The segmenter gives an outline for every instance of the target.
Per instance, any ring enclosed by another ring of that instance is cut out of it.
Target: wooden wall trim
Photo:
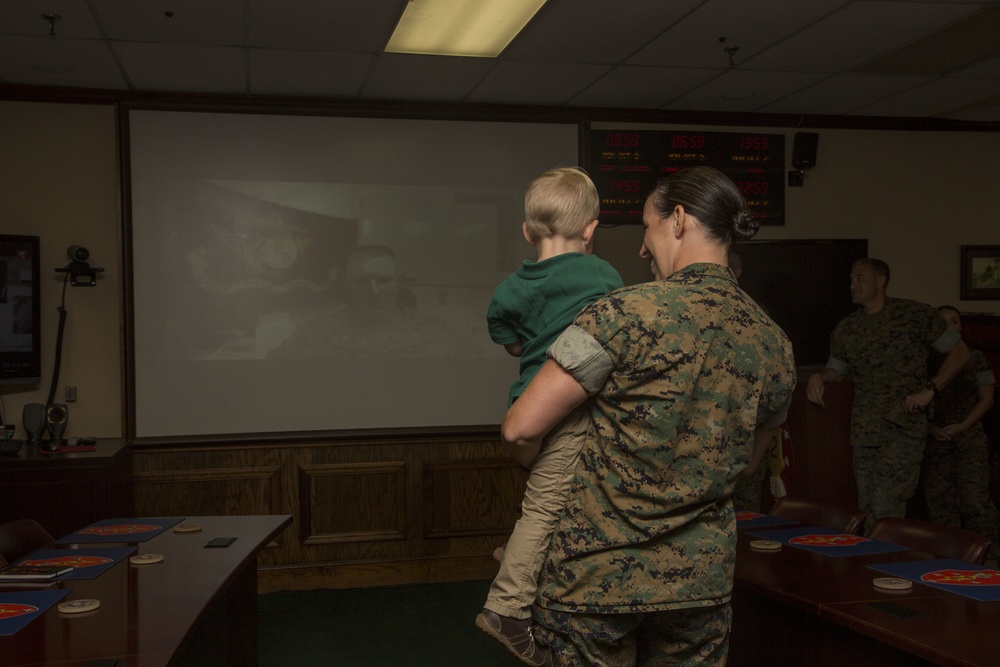
[[[430,434],[408,438],[394,436],[381,440],[365,437],[320,441],[213,445],[205,442],[170,448],[137,448],[132,458],[136,516],[158,516],[275,513],[293,515],[293,525],[279,536],[275,547],[263,550],[259,558],[261,590],[301,590],[489,578],[497,572],[491,553],[506,540],[517,519],[527,475],[512,461],[494,432],[489,434]]]
[[[405,540],[407,520],[406,511],[406,461],[387,461],[375,463],[355,463],[312,465],[299,465],[298,470],[299,497],[298,514],[300,518],[299,539],[304,546],[350,542],[367,542],[379,540]],[[317,497],[317,486],[325,482],[343,481],[347,478],[355,478],[366,489],[390,491],[395,497],[388,507],[382,506],[382,512],[372,511],[379,506],[378,498],[364,497],[356,491],[352,497],[344,499],[351,503],[347,506],[330,508],[333,515],[348,513],[364,514],[365,523],[375,523],[382,528],[373,530],[351,529],[339,531],[321,532],[314,520],[315,508],[321,508],[325,503],[324,499]]]

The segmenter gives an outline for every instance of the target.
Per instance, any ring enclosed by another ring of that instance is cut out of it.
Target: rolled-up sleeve
[[[842,376],[847,376],[850,371],[850,365],[843,361],[831,355],[824,366],[833,370]]]
[[[590,396],[596,394],[604,385],[614,368],[612,360],[600,342],[577,325],[570,325],[548,349],[547,356],[555,361],[575,378]]]

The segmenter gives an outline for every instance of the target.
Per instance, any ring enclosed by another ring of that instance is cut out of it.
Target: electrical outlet
[[[66,386],[64,391],[65,397],[65,402],[75,402],[77,399],[77,386]]]

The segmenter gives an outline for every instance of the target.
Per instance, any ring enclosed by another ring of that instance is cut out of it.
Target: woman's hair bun
[[[747,206],[743,206],[737,211],[733,217],[732,232],[734,240],[748,240],[754,237],[759,229],[760,224],[756,217],[755,213]]]

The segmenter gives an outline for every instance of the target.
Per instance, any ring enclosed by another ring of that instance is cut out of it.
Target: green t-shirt
[[[539,262],[525,260],[518,270],[506,278],[496,290],[488,312],[488,328],[492,341],[502,345],[521,343],[523,347],[520,359],[520,377],[510,387],[509,402],[513,402],[522,392],[546,359],[546,350],[573,320],[581,309],[612,290],[622,287],[624,283],[617,271],[607,262],[595,256],[578,253],[564,253]]]

